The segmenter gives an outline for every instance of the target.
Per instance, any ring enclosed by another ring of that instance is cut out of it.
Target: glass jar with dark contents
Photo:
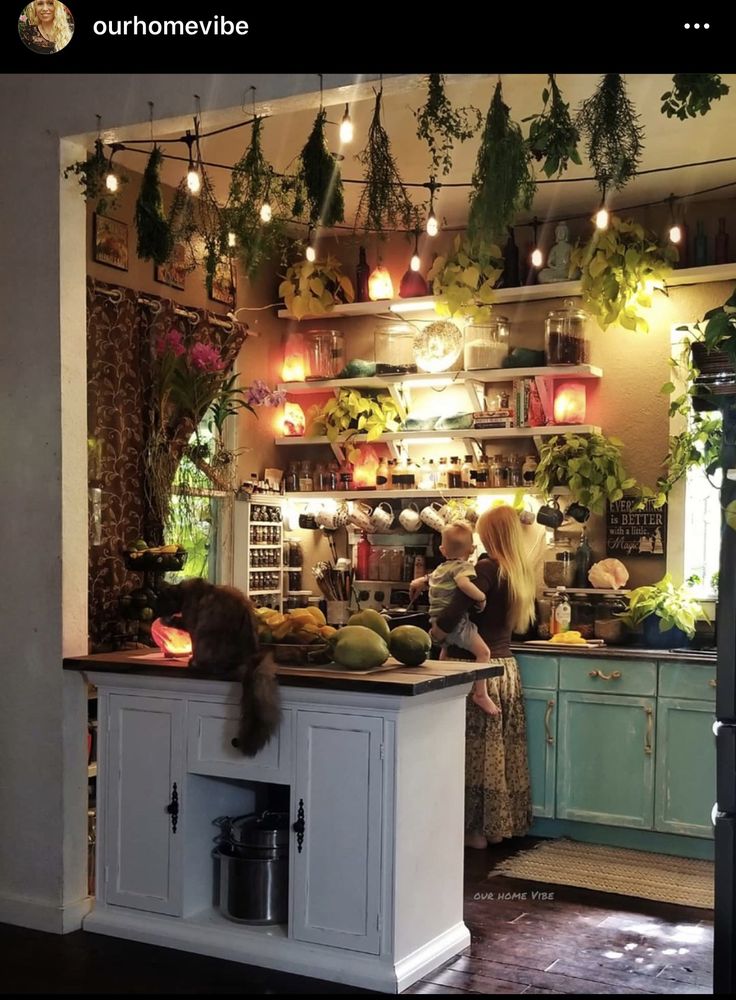
[[[551,310],[548,314],[545,325],[545,351],[547,365],[579,365],[589,363],[589,341],[586,335],[587,314],[583,310],[576,308],[572,300],[566,299],[562,308]]]

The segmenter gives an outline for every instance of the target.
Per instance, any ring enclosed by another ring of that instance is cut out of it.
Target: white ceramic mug
[[[442,506],[439,502],[435,502],[423,508],[420,514],[421,521],[435,531],[441,532],[446,523],[441,514]]]
[[[326,530],[335,530],[346,525],[349,517],[347,508],[343,503],[334,509],[324,508],[319,510],[315,516],[318,526]]]
[[[411,503],[399,513],[398,519],[401,525],[405,530],[413,532],[418,530],[422,523],[418,508],[415,503]]]
[[[440,517],[445,524],[457,518],[457,511],[447,503],[441,506],[440,505],[438,512]]]
[[[367,504],[360,502],[352,502],[348,521],[361,530],[368,532],[374,530],[371,515],[371,509]]]
[[[392,526],[394,518],[393,510],[386,501],[382,502],[374,509],[370,518],[371,526],[374,531],[386,531]]]

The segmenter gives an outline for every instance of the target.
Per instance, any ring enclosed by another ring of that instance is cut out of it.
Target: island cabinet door
[[[296,755],[296,783],[293,790],[292,879],[292,936],[299,940],[376,954],[380,950],[381,840],[383,806],[383,718],[299,710],[297,717]]]
[[[105,903],[166,914],[182,915],[183,786],[185,750],[185,701],[174,699],[110,694],[108,701],[109,716],[104,858]]]
[[[655,699],[633,696],[562,692],[559,696],[557,775],[557,818],[651,830],[653,824]]]
[[[655,829],[672,833],[713,838],[712,811],[716,798],[715,736],[713,732],[714,706],[713,702],[668,698],[658,698],[658,705],[655,816]]]
[[[533,815],[543,817],[555,817],[555,786],[557,742],[557,692],[549,690],[536,690],[525,688],[524,692],[529,770],[530,775]]]

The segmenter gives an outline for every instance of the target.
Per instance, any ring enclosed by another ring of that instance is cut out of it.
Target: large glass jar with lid
[[[342,333],[336,330],[310,330],[305,333],[307,353],[308,379],[331,379],[337,377],[345,366],[344,342]]]
[[[414,329],[407,323],[391,323],[378,326],[374,332],[374,357],[377,375],[394,374],[417,373],[417,367],[414,356]]]
[[[595,609],[594,620],[594,633],[596,638],[603,639],[607,644],[616,645],[623,643],[626,632],[626,627],[619,615],[625,613],[628,609],[628,601],[622,594],[598,595]]]
[[[468,325],[465,329],[464,352],[464,370],[498,369],[502,367],[504,360],[509,354],[509,322],[506,317],[498,316],[485,325]]]
[[[545,351],[547,365],[577,365],[589,363],[589,341],[587,335],[588,315],[581,309],[576,307],[572,299],[566,299],[561,308],[551,310],[548,314],[545,325]]]
[[[574,555],[570,539],[565,536],[551,543],[546,553],[543,569],[543,577],[545,585],[549,587],[573,587],[575,577],[575,566]]]

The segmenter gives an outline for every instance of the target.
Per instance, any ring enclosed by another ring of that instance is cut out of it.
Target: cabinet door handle
[[[589,671],[589,676],[594,679],[599,678],[606,681],[617,680],[621,679],[622,675],[621,671],[614,671],[610,674],[606,674],[602,671],[597,669]]]
[[[549,724],[550,718],[555,706],[555,700],[548,700],[544,720],[546,739],[547,744],[554,744],[554,738],[550,730]]]
[[[645,710],[647,718],[644,751],[646,755],[651,755],[652,751],[653,719],[653,709],[648,707]]]
[[[297,820],[292,824],[292,829],[297,835],[297,850],[301,854],[304,837],[305,825],[305,816],[303,799],[300,799],[297,814]]]
[[[178,820],[179,802],[176,782],[173,782],[171,800],[169,804],[165,807],[165,811],[171,816],[171,821],[172,833],[176,834]]]
[[[716,688],[716,680],[715,678],[711,678],[708,682],[709,687],[714,688]]]

